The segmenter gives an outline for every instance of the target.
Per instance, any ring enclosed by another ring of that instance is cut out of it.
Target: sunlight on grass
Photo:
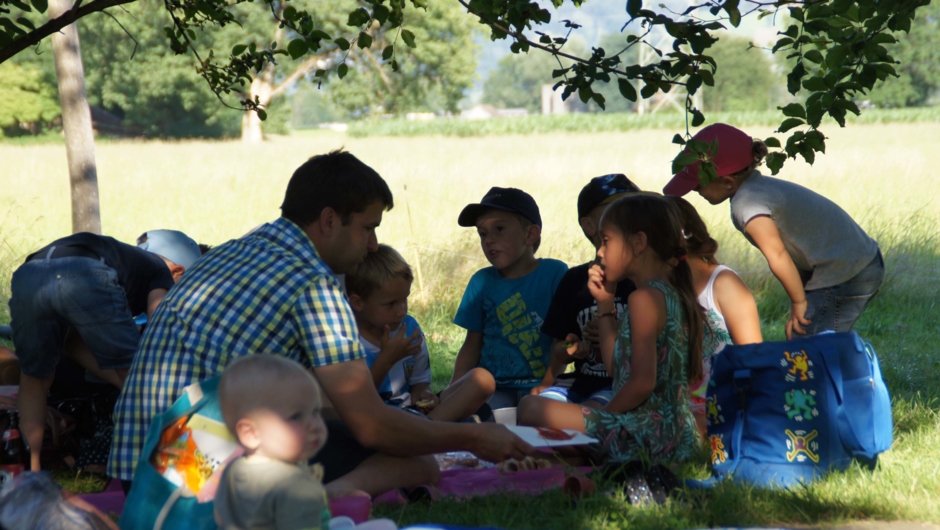
[[[217,245],[277,216],[286,184],[293,170],[310,156],[344,146],[384,175],[397,200],[379,230],[379,239],[399,249],[418,273],[410,302],[428,337],[436,388],[446,384],[464,334],[450,323],[470,274],[486,265],[473,230],[458,227],[455,220],[462,206],[479,200],[491,185],[520,187],[533,195],[540,206],[545,227],[539,256],[557,258],[573,265],[589,260],[594,252],[576,224],[577,192],[590,177],[613,172],[624,173],[644,189],[660,190],[668,179],[670,161],[676,152],[670,140],[676,129],[602,133],[485,137],[356,138],[333,133],[277,138],[258,147],[247,147],[235,142],[161,142],[107,141],[96,146],[104,233],[129,242],[149,228],[182,229],[201,242]],[[940,135],[940,123],[828,127],[827,153],[812,166],[789,160],[780,177],[811,187],[843,206],[881,244],[888,267],[884,288],[856,326],[860,334],[875,345],[894,403],[897,438],[893,449],[884,455],[876,472],[853,469],[799,490],[767,492],[727,484],[707,493],[692,492],[665,507],[649,509],[626,506],[621,494],[597,495],[574,504],[555,491],[535,498],[505,497],[419,505],[382,511],[403,524],[426,521],[519,528],[595,528],[834,524],[857,519],[940,521],[940,389],[935,382],[940,370],[938,303],[940,288],[940,209],[931,154]],[[29,252],[70,231],[70,204],[64,147],[60,144],[0,144],[0,303],[8,299],[10,274]],[[719,258],[737,270],[756,293],[766,339],[780,339],[789,305],[784,292],[768,272],[763,257],[732,228],[727,205],[713,206],[691,196],[721,246]],[[704,459],[689,466],[690,476],[705,475]],[[753,136],[771,136],[770,126],[747,128]],[[0,304],[0,324],[9,320],[6,302]]]

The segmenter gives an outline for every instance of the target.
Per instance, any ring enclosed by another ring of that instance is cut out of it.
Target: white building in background
[[[435,119],[436,115],[432,112],[410,112],[405,114],[405,119],[408,121],[431,121]]]
[[[523,108],[516,108],[502,109],[486,104],[478,104],[471,108],[460,113],[460,118],[467,120],[483,120],[500,117],[501,118],[507,118],[527,116],[529,111]]]
[[[562,94],[563,90],[553,90],[553,84],[543,84],[541,87],[541,114],[564,114],[569,112],[568,106],[562,98]]]

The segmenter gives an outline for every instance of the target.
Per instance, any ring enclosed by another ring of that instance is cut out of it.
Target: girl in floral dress
[[[703,311],[697,302],[680,227],[677,208],[663,197],[651,194],[634,194],[619,199],[609,206],[601,221],[601,245],[597,252],[600,263],[590,268],[588,286],[597,301],[601,353],[613,380],[614,397],[602,410],[596,410],[562,402],[542,403],[536,408],[527,402],[543,397],[527,396],[520,405],[519,422],[524,424],[579,430],[601,441],[593,448],[600,459],[616,463],[640,459],[650,463],[683,461],[692,456],[700,442],[690,405],[689,384],[702,378],[702,352],[705,324]],[[614,301],[615,286],[623,279],[630,279],[638,288],[628,297],[628,310],[622,322],[617,322]]]

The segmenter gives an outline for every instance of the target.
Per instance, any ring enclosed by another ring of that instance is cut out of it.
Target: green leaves
[[[789,118],[784,120],[778,128],[777,131],[783,133],[789,130],[799,126],[805,124],[805,120],[798,118]]]
[[[802,105],[798,103],[792,103],[782,107],[778,107],[782,112],[785,116],[806,119],[806,112]]]
[[[642,0],[628,0],[626,7],[626,10],[631,19],[639,17],[639,13],[642,8]]]
[[[738,8],[739,0],[726,0],[723,6],[722,6],[728,15],[730,23],[735,27],[739,27],[741,20],[741,14]]]
[[[357,39],[357,43],[360,49],[367,48],[371,47],[373,40],[372,36],[364,32],[360,32],[360,33]]]
[[[787,76],[787,88],[789,93],[795,95],[799,92],[802,78],[806,75],[806,69],[803,62],[799,61]]]
[[[841,45],[836,45],[830,48],[825,57],[826,63],[832,71],[839,68],[845,63],[849,50],[847,46]]]
[[[673,159],[671,168],[673,174],[680,172],[688,165],[692,164],[700,160],[699,154],[687,149],[681,152]]]
[[[305,39],[301,38],[296,38],[291,41],[288,45],[287,50],[292,59],[297,59],[301,57],[306,54],[309,49],[309,47]]]
[[[778,152],[772,152],[774,153],[769,153],[765,159],[766,166],[770,169],[772,174],[774,175],[778,174],[784,163],[787,157],[786,153]]]
[[[364,25],[370,21],[371,17],[368,11],[364,8],[360,7],[349,14],[347,24],[349,26],[359,27]]]
[[[340,79],[344,78],[347,75],[348,71],[348,66],[344,63],[338,66],[337,70],[337,74]]]
[[[416,48],[415,38],[414,34],[410,31],[406,29],[402,29],[401,33],[401,37],[408,47],[412,48]]]
[[[805,52],[803,56],[805,60],[807,60],[817,64],[823,63],[824,58],[821,52],[817,50],[810,50]]]
[[[618,78],[618,88],[621,95],[628,100],[634,102],[637,100],[637,94],[636,90],[631,83],[627,79],[623,78]]]

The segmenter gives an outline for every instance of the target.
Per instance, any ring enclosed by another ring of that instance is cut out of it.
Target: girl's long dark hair
[[[707,227],[695,208],[686,200],[680,197],[671,196],[665,198],[674,203],[678,209],[680,225],[683,231],[682,235],[689,255],[702,258],[706,263],[718,265],[718,261],[715,256],[719,247],[718,242],[710,236]]]
[[[703,376],[702,350],[706,323],[704,311],[699,304],[692,280],[691,270],[686,260],[687,252],[682,234],[678,208],[662,196],[650,193],[638,193],[625,196],[612,203],[606,210],[601,223],[609,222],[619,229],[625,236],[642,232],[646,234],[649,247],[665,262],[674,265],[670,274],[669,280],[680,296],[688,325],[689,337],[688,378],[690,382],[700,381]]]

